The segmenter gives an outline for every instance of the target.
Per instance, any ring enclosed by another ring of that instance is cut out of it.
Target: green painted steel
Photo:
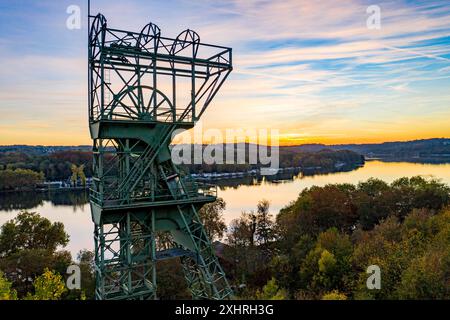
[[[94,224],[96,287],[96,299],[157,299],[157,259],[177,258],[181,260],[187,283],[194,299],[226,299],[231,297],[232,292],[197,213],[204,204],[216,200],[216,186],[201,183],[181,174],[171,160],[169,146],[178,129],[191,129],[204,112],[232,70],[232,52],[230,48],[201,43],[198,34],[191,30],[186,30],[174,39],[162,37],[158,27],[150,22],[139,33],[109,28],[104,15],[90,16],[89,45],[89,119],[90,134],[93,140],[93,180],[91,190],[91,211]],[[158,252],[158,232],[168,232],[174,249]]]

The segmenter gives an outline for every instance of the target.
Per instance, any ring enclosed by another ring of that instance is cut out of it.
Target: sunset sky
[[[363,143],[450,136],[450,1],[369,1],[231,0],[140,1],[92,0],[93,13],[102,12],[108,20],[108,26],[139,31],[150,21],[161,27],[163,36],[174,37],[186,27],[197,31],[203,42],[233,47],[234,70],[202,119],[204,128],[263,128],[280,130],[281,144],[324,143]],[[0,0],[0,145],[17,144],[69,145],[90,144],[87,115],[87,58],[86,1],[68,1]],[[81,6],[83,18],[81,31],[66,29],[67,7],[73,4]],[[366,28],[369,15],[366,10],[369,5],[378,5],[381,9],[381,26],[379,30]]]

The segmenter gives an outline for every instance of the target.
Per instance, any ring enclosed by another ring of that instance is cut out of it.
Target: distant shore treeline
[[[53,153],[41,154],[28,153],[16,151],[0,152],[0,171],[22,169],[43,173],[44,179],[52,181],[68,179],[72,174],[71,166],[74,164],[78,166],[84,165],[84,168],[86,176],[92,176],[92,155],[91,151],[82,151],[68,150],[66,151],[58,151]]]
[[[84,175],[88,178],[92,176],[92,156],[91,151],[77,150],[68,150],[49,153],[33,153],[9,150],[5,152],[0,152],[0,191],[32,189],[45,181],[68,181],[73,173],[72,171],[73,165],[84,168]],[[352,151],[342,150],[334,150],[325,149],[315,152],[300,151],[282,148],[279,155],[279,167],[284,168],[318,169],[330,172],[346,166],[357,166],[364,164],[364,157]],[[249,164],[247,159],[247,163],[243,164],[191,164],[184,164],[180,165],[182,171],[189,173],[208,173],[215,172],[220,173],[247,172],[251,170],[258,170],[263,166],[259,164]]]
[[[329,172],[331,172],[344,166],[358,166],[364,164],[364,157],[356,152],[345,150],[332,150],[325,148],[313,151],[298,150],[284,147],[280,147],[278,150],[279,155],[278,160],[278,164],[279,168],[317,169]],[[238,159],[238,153],[245,154],[245,163],[241,164],[240,163],[226,164],[226,147],[224,147],[225,152],[222,156],[220,163],[206,164],[195,164],[194,159],[195,152],[191,149],[191,159],[190,164],[181,164],[180,166],[185,172],[198,174],[207,173],[227,173],[242,172],[257,171],[263,167],[268,167],[264,164],[264,160],[259,159],[259,154],[255,151],[253,156],[258,161],[251,161],[250,158],[251,151],[249,151],[249,144],[237,144],[234,149],[234,159]],[[269,147],[268,151],[273,161],[273,148]],[[257,149],[253,144],[253,150]],[[271,163],[272,169],[275,165]]]
[[[357,166],[364,163],[364,157],[371,158],[379,158],[389,161],[405,160],[409,161],[438,162],[450,162],[450,139],[437,139],[419,140],[403,142],[390,142],[379,144],[358,144],[336,145],[308,144],[296,146],[280,146],[279,151],[279,167],[286,168],[317,169],[328,172],[332,172],[342,167]],[[72,165],[84,166],[84,173],[86,177],[92,177],[92,160],[91,147],[86,145],[78,146],[38,146],[12,145],[10,146],[0,146],[0,190],[12,190],[33,189],[36,185],[45,181],[67,181],[72,174]],[[256,164],[249,164],[247,160],[246,164],[189,164],[180,166],[183,171],[191,173],[210,173],[214,172],[221,173],[246,172],[259,169],[262,165]],[[234,153],[241,148],[249,149],[249,144],[240,143],[235,145]]]
[[[421,160],[425,162],[436,160],[446,161],[450,161],[450,139],[446,138],[436,138],[432,139],[428,139],[399,142],[388,142],[376,144],[348,144],[334,145],[312,144],[308,144],[297,146],[287,147],[295,150],[312,151],[317,151],[326,148],[333,150],[349,150],[363,155],[368,158],[381,158],[384,160],[403,160],[414,161]]]
[[[441,157],[450,159],[450,138],[433,138],[431,139],[426,139],[406,141],[399,141],[368,144],[337,144],[333,145],[317,144],[305,144],[289,146],[281,146],[279,150],[289,150],[309,152],[317,152],[324,149],[339,150],[350,150],[368,157],[392,158],[396,157],[400,159],[409,158],[432,158]],[[46,146],[38,145],[34,146],[28,145],[0,145],[0,153],[11,152],[19,152],[36,155],[40,155],[56,153],[62,151],[82,151],[91,152],[91,145],[67,146]],[[237,145],[244,145],[242,143]]]

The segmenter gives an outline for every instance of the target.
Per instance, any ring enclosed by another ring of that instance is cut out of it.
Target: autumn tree
[[[94,261],[94,252],[89,250],[84,249],[79,251],[77,255],[77,261],[80,268],[81,278],[81,290],[77,298],[84,296],[88,299],[94,299],[95,289],[95,284]]]
[[[0,256],[7,256],[22,250],[42,249],[54,252],[58,246],[65,246],[69,240],[69,236],[64,230],[64,225],[60,222],[51,223],[48,219],[40,216],[38,213],[23,211],[17,215],[14,219],[8,221],[1,227],[0,236]]]
[[[269,212],[269,201],[263,200],[257,204],[257,211],[243,212],[239,218],[232,221],[229,227],[227,235],[227,242],[230,248],[227,251],[229,259],[235,263],[235,277],[242,285],[245,281],[251,290],[253,287],[265,285],[270,278],[270,261],[273,255],[267,245],[273,240],[273,223],[272,218]]]
[[[199,216],[205,228],[206,233],[211,241],[217,240],[222,238],[225,232],[227,227],[223,217],[223,213],[226,207],[225,201],[221,198],[217,198],[215,202],[205,204],[199,211]]]
[[[84,187],[86,184],[86,176],[84,171],[85,167],[85,165],[83,164],[78,167],[78,176],[81,181],[81,183]]]
[[[270,202],[264,199],[259,201],[257,205],[256,222],[256,228],[255,232],[256,238],[261,245],[266,245],[273,240],[274,235],[273,228],[273,220],[272,216],[269,211],[270,206]]]
[[[347,296],[345,294],[341,293],[337,290],[333,290],[333,291],[325,293],[322,298],[322,300],[347,300]]]
[[[60,300],[62,295],[67,291],[65,284],[61,275],[52,271],[45,269],[43,274],[36,278],[33,283],[34,289],[34,294],[29,293],[26,298],[28,300]]]
[[[28,169],[23,169],[19,168],[14,170],[9,168],[5,170],[0,170],[0,191],[9,190],[30,190],[35,189],[36,186],[44,181],[44,175],[42,172],[38,172]]]
[[[68,236],[64,229],[63,224],[58,222],[52,223],[47,219],[36,213],[21,212],[13,219],[5,223],[0,230],[0,268],[8,277],[12,281],[14,290],[17,290],[19,297],[23,296],[33,288],[33,279],[42,274],[47,267],[60,273],[65,273],[68,265],[72,264],[72,259],[70,253],[66,251],[55,251],[60,246],[65,246],[68,242]]]
[[[252,212],[242,212],[240,217],[232,220],[230,224],[229,229],[227,236],[227,242],[231,245],[237,247],[253,246],[255,241],[256,225],[256,215]]]
[[[284,300],[287,298],[286,291],[278,286],[277,281],[273,278],[272,277],[267,283],[262,289],[262,290],[257,292],[256,294],[256,298],[260,300]]]
[[[4,276],[3,272],[0,271],[0,300],[15,300],[17,299],[17,295],[16,291],[12,288],[12,283]]]

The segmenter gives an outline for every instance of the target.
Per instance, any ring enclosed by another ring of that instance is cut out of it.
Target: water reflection
[[[215,184],[222,190],[232,188],[236,189],[242,186],[255,186],[260,185],[264,183],[271,183],[276,184],[293,182],[294,180],[301,179],[305,177],[323,176],[330,175],[343,172],[349,172],[357,169],[361,167],[360,165],[346,165],[332,171],[318,168],[301,169],[297,168],[290,170],[285,170],[279,173],[274,175],[260,176],[252,176],[235,178],[231,178],[219,180],[214,180],[211,182]]]
[[[9,211],[26,210],[32,209],[41,206],[46,202],[48,202],[55,206],[72,206],[74,210],[81,209],[87,204],[89,199],[87,190],[76,190],[74,191],[59,191],[37,192],[9,192],[0,194],[0,211],[4,211],[9,212]]]
[[[48,202],[55,206],[72,206],[74,211],[78,209],[83,209],[89,200],[89,194],[87,190],[82,190],[60,191],[55,190],[43,192],[14,192],[0,193],[0,211],[8,212],[13,211],[27,210],[42,206],[44,202]],[[348,172],[356,169],[359,166],[344,166],[332,172],[328,170],[312,169],[301,170],[297,168],[289,170],[285,170],[275,175],[265,176],[251,176],[218,180],[212,180],[211,182],[217,185],[222,190],[230,188],[238,188],[245,185],[250,186],[259,185],[263,183],[272,183],[276,184],[281,183],[291,182],[302,177],[310,176],[331,174],[339,172]]]
[[[306,172],[284,172],[274,176],[258,177],[251,177],[213,181],[220,186],[218,195],[226,201],[226,209],[224,214],[225,222],[229,223],[240,215],[242,211],[254,210],[258,201],[264,198],[271,202],[271,213],[275,215],[290,202],[296,199],[303,189],[314,185],[321,186],[332,183],[350,183],[354,184],[372,177],[376,177],[389,183],[401,177],[409,177],[418,175],[438,177],[445,183],[450,184],[450,164],[426,164],[399,162],[368,161],[364,166],[356,169],[343,168],[338,172],[330,173],[310,170]],[[23,209],[37,212],[53,221],[60,221],[64,223],[66,229],[70,236],[70,240],[67,250],[71,251],[74,256],[81,249],[85,248],[92,249],[93,243],[92,233],[93,228],[88,201],[88,193],[84,191],[73,191],[69,192],[23,193],[0,193],[0,225],[13,218]]]

